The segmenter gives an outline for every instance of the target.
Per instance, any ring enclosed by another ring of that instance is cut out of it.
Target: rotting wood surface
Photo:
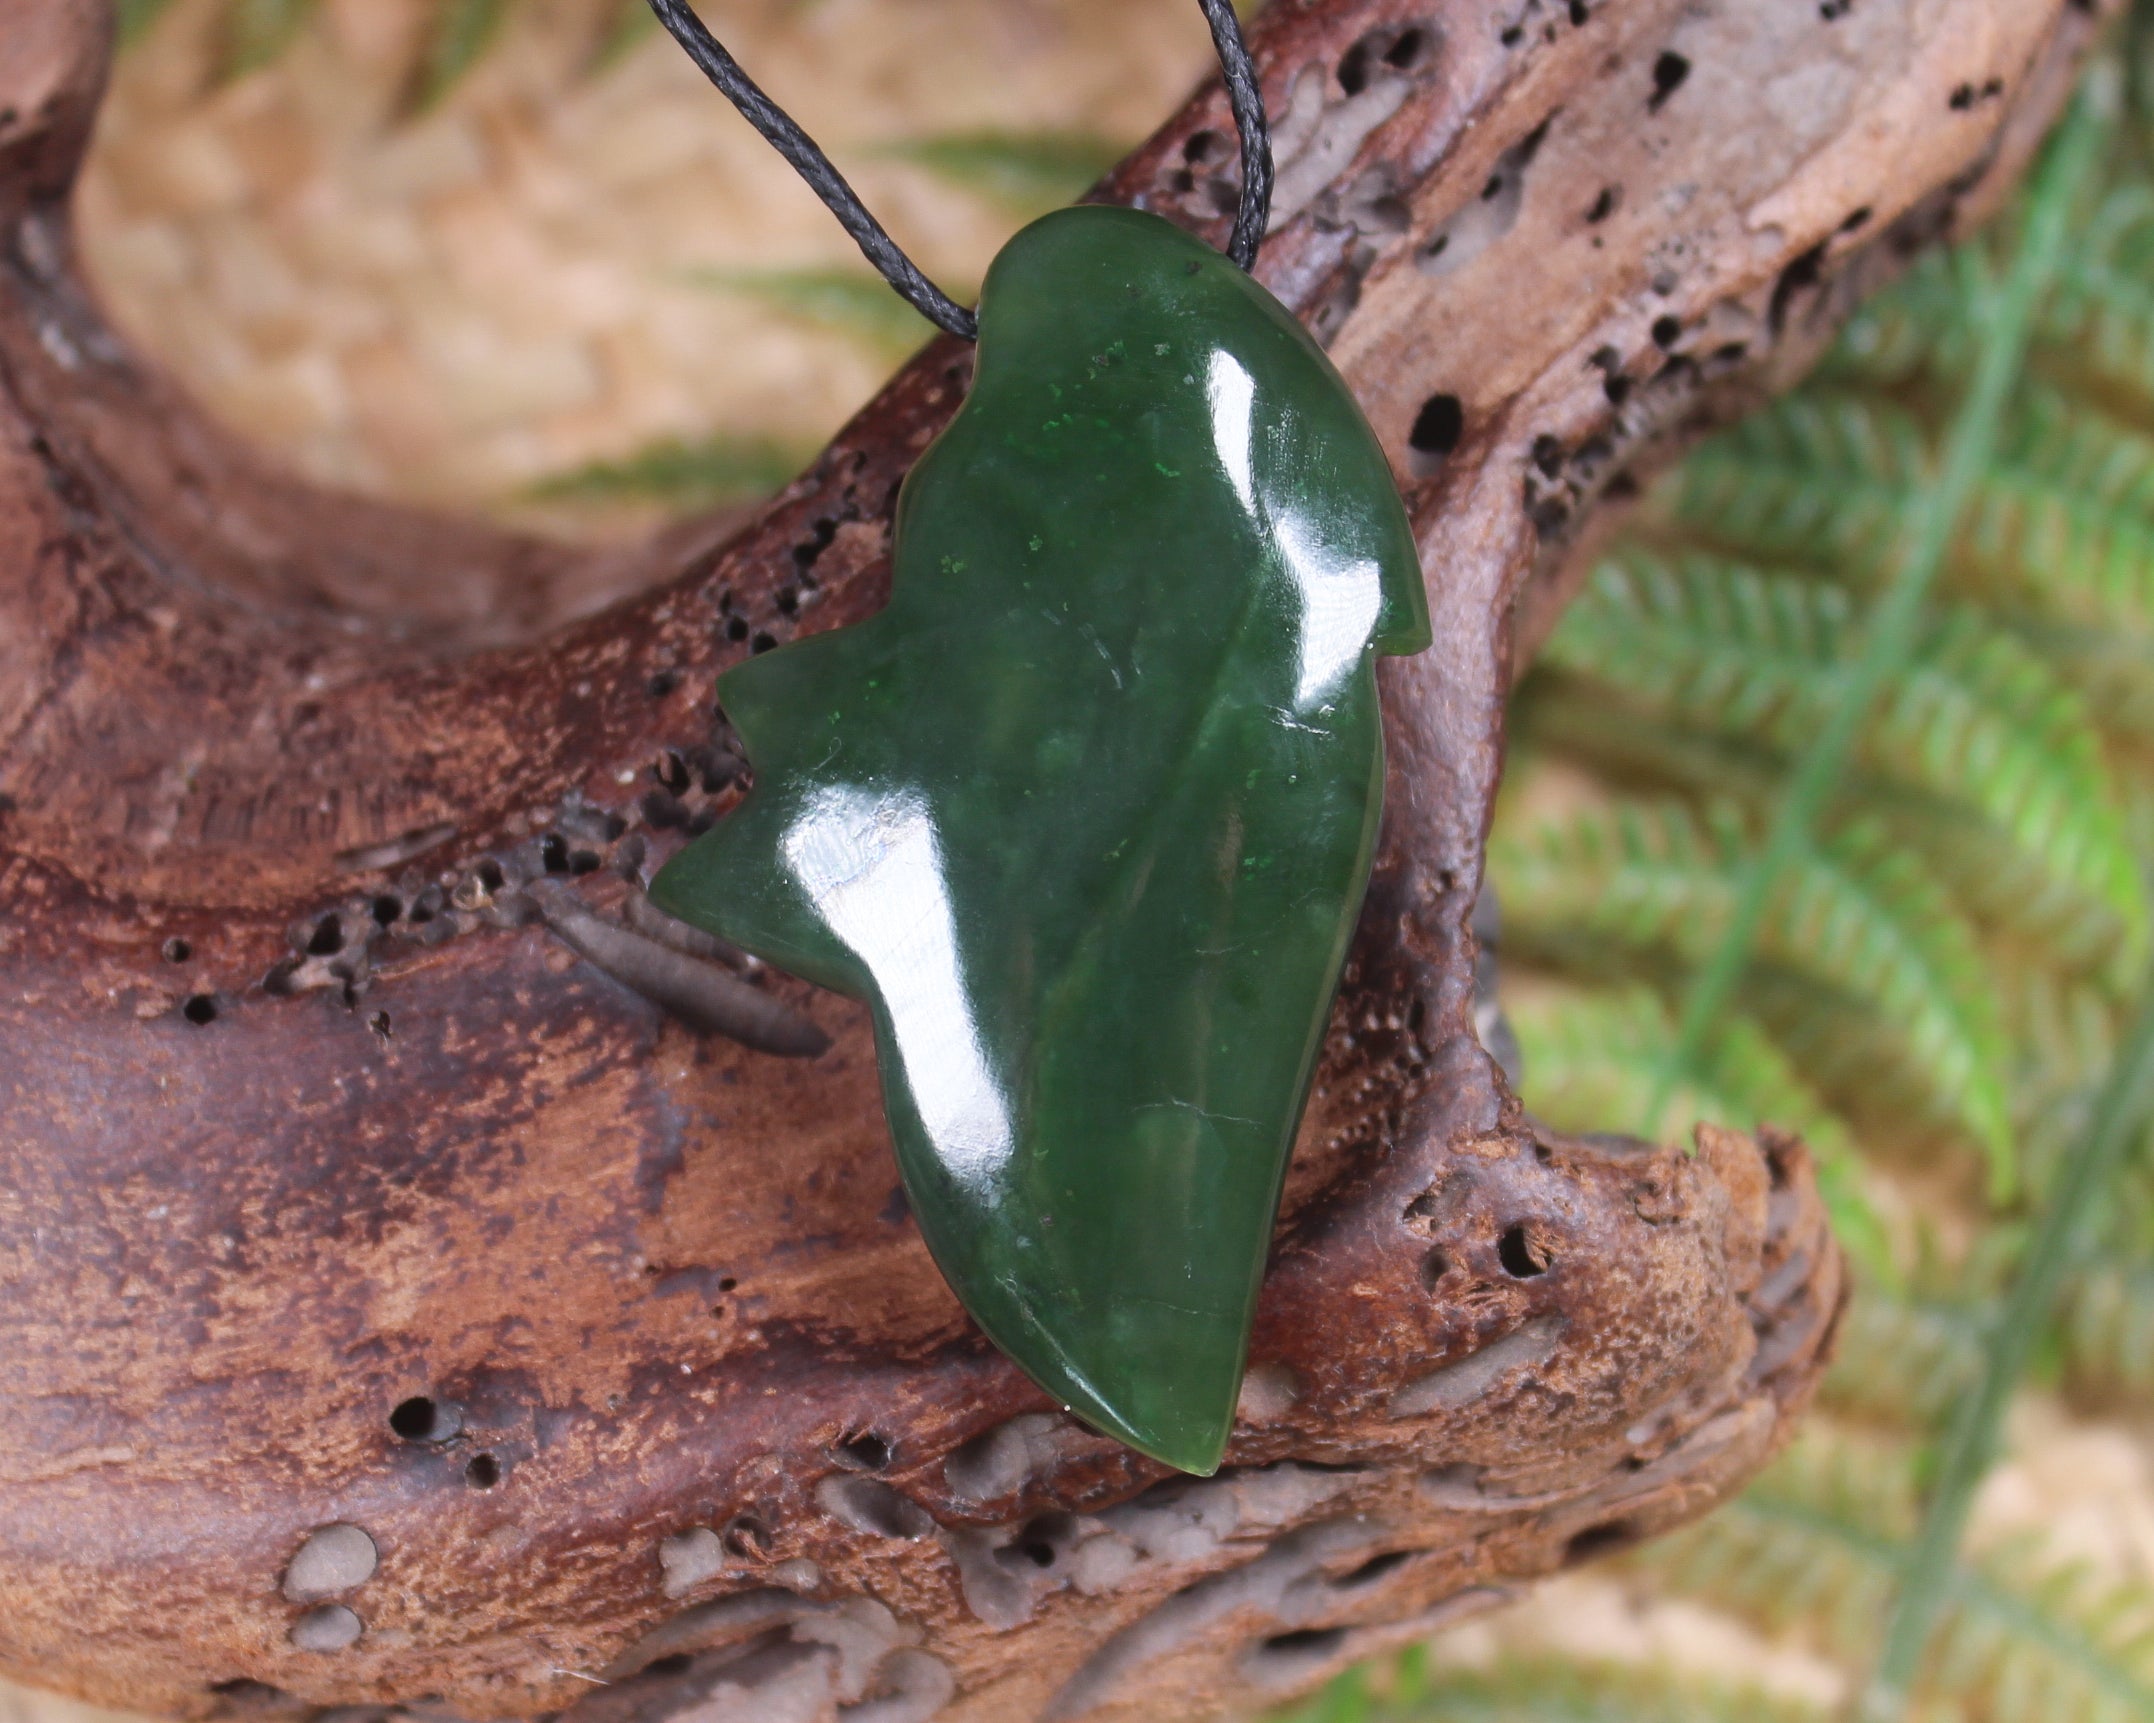
[[[2054,1],[1274,3],[1253,31],[1281,154],[1278,217],[1261,273],[1329,344],[1407,480],[1438,627],[1431,653],[1384,666],[1391,783],[1381,855],[1290,1182],[1239,1432],[1220,1479],[1178,1482],[1063,1418],[973,1331],[927,1260],[895,1186],[862,1011],[767,974],[753,985],[832,1037],[819,1058],[777,1060],[684,1023],[733,973],[641,912],[635,882],[739,793],[711,680],[744,653],[880,604],[894,488],[964,388],[966,351],[932,345],[745,531],[688,525],[626,551],[577,551],[305,489],[212,428],[112,336],[72,274],[66,199],[109,56],[110,14],[89,0],[15,0],[0,38],[0,1567],[0,1667],[113,1704],[203,1716],[403,1702],[430,1713],[873,1722],[1189,1718],[1302,1690],[1332,1670],[1707,1509],[1782,1441],[1814,1382],[1841,1297],[1841,1268],[1798,1145],[1704,1130],[1698,1155],[1536,1130],[1477,1041],[1474,909],[1514,644],[1544,633],[1574,574],[1581,527],[1692,433],[1793,379],[1858,292],[1993,205],[2060,102],[2095,18]],[[1224,98],[1207,89],[1113,176],[1105,191],[1221,235],[1234,193]]]

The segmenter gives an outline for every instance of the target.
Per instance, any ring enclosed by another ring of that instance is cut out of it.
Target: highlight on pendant
[[[1257,495],[1254,478],[1256,387],[1248,368],[1234,355],[1222,349],[1212,353],[1205,376],[1214,454],[1255,530],[1275,543],[1285,571],[1301,602],[1300,659],[1294,701],[1296,711],[1306,711],[1322,703],[1361,661],[1382,608],[1381,568],[1375,560],[1327,553],[1319,537],[1290,510],[1274,514]]]
[[[819,789],[807,802],[782,839],[782,853],[799,888],[832,931],[863,964],[879,990],[921,1120],[945,1167],[962,1185],[984,1186],[1000,1171],[1015,1147],[1009,1105],[990,1070],[962,969],[940,843],[926,800],[914,794],[886,795],[857,785]]]

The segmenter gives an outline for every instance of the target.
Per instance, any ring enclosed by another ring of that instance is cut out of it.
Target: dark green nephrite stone
[[[722,676],[718,692],[757,774],[741,806],[665,868],[652,888],[659,905],[815,982],[871,1001],[889,1124],[914,1214],[947,1280],[992,1339],[1077,1416],[1174,1467],[1211,1473],[1228,1435],[1284,1171],[1370,863],[1384,767],[1372,654],[1420,650],[1429,630],[1415,547],[1384,455],[1340,377],[1290,314],[1234,265],[1158,216],[1091,206],[1048,215],[1008,243],[982,289],[977,376],[965,405],[912,471],[899,502],[893,596],[873,619],[753,658]]]

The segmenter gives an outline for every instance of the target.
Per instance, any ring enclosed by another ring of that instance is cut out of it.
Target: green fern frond
[[[266,67],[288,48],[318,8],[321,0],[229,0],[222,22],[216,71],[220,81],[231,81]]]
[[[1589,676],[1557,671],[1543,661],[1513,698],[1507,725],[1514,757],[1520,762],[1556,756],[1589,766],[1615,786],[1664,793],[1673,788],[1695,799],[1723,800],[1754,808],[1765,805],[1785,774],[1784,754],[1754,737],[1731,731],[1701,729],[1658,716],[1634,703],[1626,693]]]
[[[2154,634],[2130,632],[2111,627],[2082,626],[2023,616],[2009,619],[2010,624],[2067,683],[2079,691],[2112,737],[2154,744]],[[2137,853],[2150,853],[2141,843]]]
[[[1972,1260],[1949,1261],[1925,1232],[1919,1240],[1915,1260],[1894,1283],[1871,1279],[1843,1313],[1836,1355],[1820,1389],[1820,1402],[1853,1421],[1931,1434],[1940,1429],[1980,1374],[1983,1350],[1997,1317],[2002,1278],[2009,1265],[1998,1251],[1983,1249]]]
[[[1897,1579],[1899,1561],[1916,1527],[1919,1506],[1907,1450],[1885,1440],[1823,1434],[1814,1422],[1784,1457],[1713,1518],[1627,1558],[1672,1592],[1712,1601],[1770,1634],[1791,1633],[1830,1655],[1859,1662],[1869,1656]]]
[[[424,112],[445,96],[491,45],[517,0],[431,0],[425,12],[420,56],[407,81],[400,106],[407,113]],[[291,47],[320,5],[320,0],[220,0],[214,17],[215,77],[226,83],[269,66]],[[170,7],[171,0],[117,0],[120,47],[133,46]],[[652,20],[645,0],[625,0],[609,35],[627,40],[634,14]]]
[[[685,277],[694,285],[746,297],[797,321],[859,340],[888,357],[909,352],[933,332],[931,325],[880,277],[865,270],[840,267],[756,270],[694,269]]]
[[[2108,991],[2061,974],[2032,959],[2008,966],[2008,1033],[2020,1055],[2015,1090],[2015,1119],[2026,1185],[2036,1194],[2051,1190],[2072,1151],[2092,1127],[2097,1103],[2119,1046],[2124,1024],[2117,1000]],[[2074,1274],[2090,1274],[2113,1262],[2154,1262],[2154,1133],[2145,1133],[2131,1145],[2080,1245]]]
[[[1993,1217],[1950,1260],[1931,1250],[1895,1284],[1860,1284],[1823,1400],[1892,1439],[1817,1433],[1740,1502],[1636,1564],[1706,1601],[1878,1672],[1864,1704],[1891,1695],[1890,1715],[1983,1723],[2154,1718],[2154,1590],[2092,1580],[2032,1543],[1952,1558],[2007,1379],[2034,1357],[2074,1400],[2143,1408],[2154,1395],[2154,1142],[2123,1143],[2107,1071],[2123,1030],[2120,976],[2149,941],[2146,870],[2154,839],[2154,159],[2117,152],[2109,193],[2085,193],[2107,111],[2099,81],[2047,161],[2026,209],[1862,309],[1814,386],[1705,448],[1641,510],[1643,551],[1618,554],[1574,610],[1517,709],[1524,739],[1596,774],[1615,810],[1583,816],[1564,842],[1517,829],[1520,801],[1499,818],[1490,853],[1517,958],[1506,1007],[1551,1084],[1621,1108],[1620,1066],[1655,1062],[1626,1013],[1578,1015],[1544,970],[1610,987],[1641,976],[1664,996],[1698,968],[1698,943],[1726,914],[1713,839],[1661,832],[1669,788],[1771,817],[1877,592],[1902,573],[1944,450],[1968,478],[1975,426],[2000,429],[1939,564],[1943,594],[1822,798],[1824,827],[1860,834],[1878,868],[1908,866],[1908,902],[1949,898],[1938,960],[1909,962],[1893,984],[1853,979],[1855,939],[1801,938],[1773,905],[1739,996],[1782,1062],[1834,1105],[1873,1153],[1910,1135],[1877,1095],[1918,1074],[1939,1117],[1947,1087],[1904,1038],[1883,1072],[1877,1045],[1906,1021],[1881,998],[1975,1000],[1979,1028],[1955,1023],[1961,1072],[1976,1045],[1992,1079],[1981,1135],[1999,1172],[2016,1163],[2044,1212]],[[2015,349],[1996,333],[2032,312],[2031,339],[2011,406],[1995,414]],[[2097,1137],[2121,1170],[2087,1172]],[[2144,44],[2154,48],[2154,0],[2140,0]],[[1573,1012],[1554,1033],[1534,1011]],[[2141,1017],[2132,1067],[2147,1068]],[[1926,925],[1920,910],[1879,919]]]
[[[1853,599],[1838,588],[1762,573],[1741,564],[1696,554],[1669,559],[1634,547],[1599,563],[1543,650],[1544,661],[1615,685],[1636,702],[1726,731],[1758,731],[1781,749],[1814,723],[1821,689],[1844,652],[1853,610]]]
[[[2144,411],[2154,407],[2154,290],[2145,274],[2101,255],[2097,245],[2065,262],[2059,273],[2058,290],[2040,316],[2040,338],[2046,364],[2076,386],[2093,391],[2118,408]]]
[[[513,0],[437,0],[427,21],[418,58],[408,81],[404,103],[407,113],[422,114],[434,108],[466,75],[495,40],[513,7]]]
[[[1924,1685],[1968,1704],[1975,1715],[1999,1723],[2050,1723],[2062,1717],[2085,1723],[2141,1723],[2154,1713],[2154,1594],[2144,1584],[2105,1581],[2083,1568],[2053,1562],[2031,1536],[1966,1567],[1945,1610]]]
[[[2154,1262],[2154,1136],[2144,1136],[2128,1147],[2125,1163],[2109,1184],[2106,1201],[2088,1223],[2071,1272],[2074,1276],[2100,1274],[2116,1263]],[[2050,1190],[2071,1149],[2091,1128],[2101,1088],[2099,1078],[2075,1085],[2045,1082],[2031,1105],[2022,1106],[2029,1119],[2021,1131],[2022,1159],[2030,1189]]]
[[[719,434],[696,441],[664,440],[616,460],[596,462],[546,480],[534,488],[533,495],[542,500],[595,501],[653,501],[679,506],[714,506],[767,496],[799,473],[811,457],[806,449],[777,440]]]
[[[1589,1131],[1642,1113],[1651,1061],[1673,1041],[1673,1029],[1663,1000],[1648,987],[1634,986],[1609,991],[1540,993],[1519,1002],[1509,1015],[1520,1046],[1534,1113],[1559,1129]],[[1812,1145],[1836,1156],[1849,1148],[1846,1127],[1794,1072],[1758,1025],[1740,1017],[1733,1019],[1715,1047],[1709,1067],[1681,1089],[1670,1116],[1708,1121],[1746,1130],[1768,1123],[1801,1133]]]
[[[2053,1162],[2085,1132],[2095,1092],[2109,1070],[2122,1028],[2118,1001],[2109,990],[2052,965],[2037,951],[2000,966],[2006,977],[2007,1032],[2019,1055],[2015,1103],[2031,1187],[2044,1188]]]
[[[1954,588],[2072,624],[2128,630],[2142,642],[2154,640],[2154,524],[2133,510],[2078,493],[2026,469],[1999,464],[1973,500],[1953,550],[1951,571]]]
[[[2004,425],[1998,456],[2008,465],[2094,503],[2154,522],[2154,437],[2081,398],[2069,396],[2052,386],[2030,383],[2024,387]]]
[[[1866,586],[1893,562],[1911,490],[1925,482],[1929,457],[1921,421],[1888,400],[1829,394],[1791,396],[1703,447],[1679,470],[1666,502],[1681,529],[1734,554],[1806,567]],[[2058,408],[2054,395],[2040,395],[2007,426],[2004,448],[1972,500],[1947,568],[1953,587],[1977,596],[2006,599],[2062,620],[2131,628],[2142,638],[2154,633],[2154,517],[2147,513],[2149,442],[2120,427],[2088,418],[2076,439],[2053,435]]]
[[[1449,1670],[1405,1684],[1395,1677],[1378,1698],[1352,1694],[1346,1704],[1329,1695],[1290,1715],[1292,1723],[1823,1723],[1828,1713],[1808,1702],[1665,1665],[1637,1665],[1598,1661],[1567,1662],[1540,1657],[1510,1659],[1487,1670]]]
[[[2105,1403],[2134,1402],[2143,1405],[2154,1396],[2154,1264],[2137,1257],[2080,1266],[2066,1294],[2060,1320],[2062,1361],[2067,1385],[2076,1397]]]
[[[1731,451],[1757,466],[1840,476],[1861,475],[1901,492],[1934,479],[1935,462],[1930,431],[1912,411],[1888,397],[1818,388],[1788,395],[1724,433],[1712,446]]]
[[[1888,843],[1875,825],[1847,827],[1788,873],[1770,905],[1760,947],[1761,966],[1822,988],[1865,1019],[1860,1036],[1849,1038],[1862,1055],[1898,1066],[1940,1120],[1964,1130],[1989,1156],[1993,1187],[2007,1188],[2013,1171],[2003,1074],[2008,1064],[1995,991],[1968,926],[1915,856]],[[1497,832],[1489,845],[1489,868],[1505,903],[1507,946],[1601,973],[1626,957],[1695,964],[1726,926],[1747,846],[1739,818],[1720,807],[1703,818],[1672,802],[1590,811],[1522,833]],[[1753,981],[1748,988],[1777,1038],[1786,1024],[1774,1011],[1786,993]]]
[[[2122,774],[2121,798],[2126,826],[2138,854],[2154,858],[2154,764],[2143,758]]]
[[[2154,740],[2154,443],[2092,412],[2039,393],[2009,433],[2009,448],[1971,500],[1945,572],[1950,589],[1993,612],[1994,626],[2013,631],[2085,700],[2108,732]],[[1904,443],[1917,423],[1897,407],[1834,398],[1813,410],[1797,397],[1696,453],[1664,496],[1670,526],[1730,553],[1868,587],[1891,565],[1909,493]],[[2077,435],[2054,434],[2058,413],[2080,427]],[[1835,420],[1843,422],[1838,436],[1813,434]],[[1892,451],[1880,460],[1865,452],[1864,443]]]
[[[122,48],[130,46],[142,37],[169,8],[172,0],[119,0],[117,8],[118,41]]]
[[[1813,1427],[1757,1484],[1713,1518],[1631,1559],[1675,1589],[1750,1619],[1768,1631],[1796,1631],[1841,1659],[1862,1664],[1874,1656],[1887,1606],[1908,1556],[1917,1510],[1912,1448]],[[1951,1576],[1938,1640],[1920,1683],[1921,1695],[1979,1723],[2140,1723],[2154,1712],[2154,1590],[2139,1584],[2099,1582],[2024,1544],[1961,1564]]]
[[[2146,886],[2088,701],[2023,641],[1968,608],[1957,607],[1935,618],[1905,672],[1881,704],[1860,750],[1861,763],[1877,776],[1926,791],[1945,828],[1925,849],[1949,870],[1966,898],[1998,924],[2047,936],[2050,959],[2135,974],[2146,948],[2149,924]],[[1926,809],[1911,801],[1900,804],[1902,829],[1920,829]],[[1985,825],[1989,841],[1966,842],[1959,827]]]
[[[2127,843],[2097,733],[2082,700],[2025,647],[1972,612],[1954,609],[1931,622],[1857,745],[1858,770],[1881,783],[1880,802],[1902,815],[1934,814],[1912,822],[1933,864],[1950,877],[1955,867],[1980,907],[2056,940],[2074,960],[2134,964],[2147,936],[2148,914],[2137,863]],[[1859,642],[1855,602],[1842,588],[1696,554],[1672,559],[1634,548],[1603,561],[1545,649],[1547,662],[1618,689],[1630,704],[1688,731],[1713,731],[1761,742],[1791,757],[1825,720]],[[1989,842],[1970,842],[1969,821],[1987,826]]]
[[[592,70],[603,71],[615,65],[637,46],[657,33],[660,28],[657,17],[646,0],[616,0],[611,16],[606,20],[590,62]]]
[[[1515,1002],[1507,1015],[1519,1042],[1528,1104],[1536,1115],[1561,1130],[1589,1131],[1644,1117],[1654,1078],[1676,1042],[1675,1028],[1662,999],[1645,986],[1593,992],[1549,989]],[[1862,1188],[1861,1169],[1845,1126],[1795,1071],[1760,1026],[1739,1015],[1726,1022],[1691,1081],[1677,1087],[1665,1117],[1682,1122],[1706,1121],[1749,1131],[1767,1123],[1800,1134],[1816,1156],[1820,1190],[1841,1241],[1869,1277],[1888,1283],[1897,1276],[1882,1223]]]
[[[1936,1430],[1979,1377],[1981,1326],[1975,1319],[1981,1313],[1959,1304],[1892,1298],[1875,1285],[1867,1285],[1846,1311],[1838,1336],[1839,1353],[1821,1391],[1821,1403],[1852,1417],[1900,1428]]]
[[[1818,381],[1829,386],[1897,387],[1929,375],[1964,376],[1971,364],[1975,330],[1951,256],[1934,250],[1917,258],[1905,277],[1858,308],[1817,370]]]
[[[1876,820],[1919,855],[1962,909],[1987,919],[1993,972],[2006,988],[2047,977],[2069,948],[2074,973],[2098,976],[2113,996],[2122,946],[2102,944],[2115,932],[2135,938],[2106,906],[2063,895],[2021,844],[2050,836],[2039,828],[2022,835],[2000,829],[1972,805],[1897,787],[1873,774],[1851,773],[1831,801],[1835,818]],[[1594,769],[1613,783],[1735,802],[1762,815],[1786,778],[1787,756],[1754,733],[1713,729],[1649,711],[1620,690],[1578,674],[1537,672],[1514,702],[1510,729],[1520,754],[1551,752]],[[2117,785],[2107,815],[2123,858],[2154,852],[2142,839],[2127,778]],[[2114,873],[2112,888],[2135,905],[2142,889],[2135,869]]]
[[[2145,274],[2154,267],[2154,191],[2139,174],[2125,173],[2100,192],[2074,236],[2074,252],[2079,258],[2129,273]]]
[[[1089,132],[974,130],[897,141],[879,147],[878,154],[918,166],[951,184],[984,197],[1019,216],[1036,215],[1076,200],[1126,153],[1126,145]]]
[[[1805,565],[1871,586],[1901,551],[1909,493],[1928,481],[1932,459],[1921,423],[1904,409],[1880,399],[1824,393],[1789,396],[1698,449],[1682,466],[1662,494],[1675,526],[1708,545],[1770,563]]]
[[[2045,962],[2039,952],[2009,966],[2005,995],[2008,1033],[2018,1051],[2023,1074],[2019,1101],[2028,1126],[2038,1111],[2066,1106],[2063,1097],[2101,1082],[2116,1050],[2122,1026],[2117,1001],[2100,987]],[[2081,1121],[2075,1118],[2067,1128],[2074,1136]]]
[[[2001,1091],[2006,1097],[2006,1116],[1984,1113],[1978,1126],[1916,1053],[1908,1038],[1872,1007],[1808,976],[1758,965],[1759,972],[1745,979],[1743,1006],[1768,1027],[1789,1061],[1840,1108],[1872,1155],[1908,1167],[1950,1162],[1961,1148],[1979,1151],[1979,1160],[1965,1170],[1983,1175],[1979,1188],[1963,1185],[1967,1198],[2001,1210],[2025,1189],[2017,1143],[2010,1130],[2010,1069],[1999,1069],[1976,1104]]]

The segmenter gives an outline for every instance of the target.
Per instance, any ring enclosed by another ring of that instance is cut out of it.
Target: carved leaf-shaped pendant
[[[1229,1431],[1283,1174],[1369,866],[1384,769],[1372,654],[1420,650],[1429,632],[1415,548],[1385,457],[1341,379],[1291,315],[1232,264],[1158,216],[1083,206],[1034,222],[1000,253],[982,291],[977,376],[965,405],[912,471],[899,502],[892,599],[873,619],[751,659],[721,677],[719,694],[758,775],[740,807],[664,869],[652,889],[661,906],[814,981],[872,1002],[890,1131],[915,1216],[942,1271],[984,1330],[1044,1388],[1096,1426],[1185,1471],[1214,1471]]]

